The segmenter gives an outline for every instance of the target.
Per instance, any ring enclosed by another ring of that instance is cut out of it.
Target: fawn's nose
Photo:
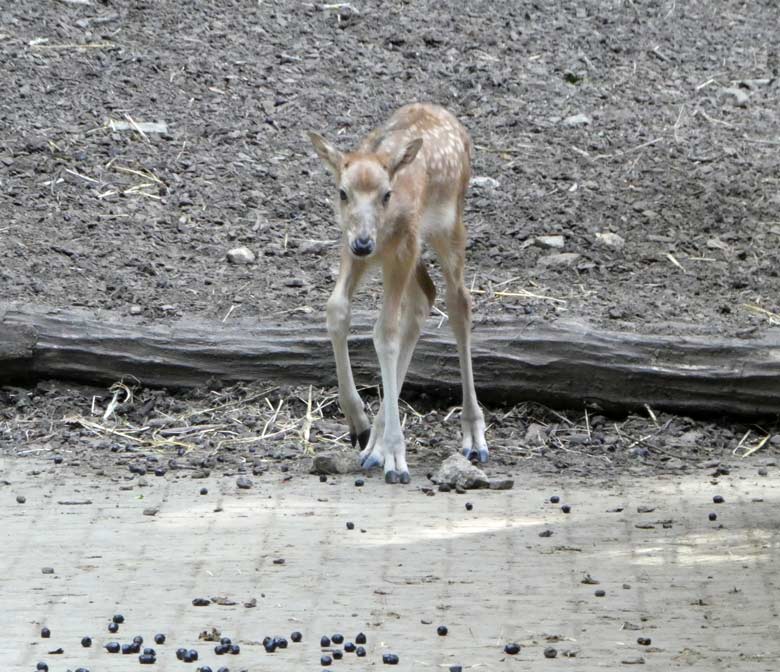
[[[372,239],[365,237],[361,237],[354,240],[351,245],[352,250],[355,255],[361,257],[366,256],[372,253],[374,249],[374,243]]]

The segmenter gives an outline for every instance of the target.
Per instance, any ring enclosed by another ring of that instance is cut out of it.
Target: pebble
[[[519,654],[521,646],[516,643],[510,643],[505,645],[504,650],[505,654],[514,655]]]
[[[580,259],[581,255],[577,253],[557,253],[540,257],[537,261],[537,265],[544,268],[554,268],[571,266]]]
[[[22,495],[17,495],[16,498],[16,502],[20,504],[24,504],[26,501],[26,497]]]
[[[636,640],[638,644],[644,646],[649,646],[651,643],[651,639],[649,638],[644,637],[640,637]]]
[[[543,654],[545,658],[552,659],[557,657],[557,650],[553,647],[546,647],[544,650]]]
[[[625,240],[620,235],[610,232],[601,232],[596,234],[597,241],[612,248],[619,249],[625,245]]]
[[[448,634],[448,630],[447,626],[441,625],[437,627],[437,634],[442,637],[447,635]]]
[[[207,606],[209,605],[211,601],[209,599],[205,598],[194,598],[192,601],[193,606],[200,607]]]
[[[572,128],[585,126],[591,124],[591,119],[585,113],[579,113],[565,118],[562,122],[564,126]]]
[[[763,476],[767,476],[768,474],[768,470],[765,468],[763,467],[758,469],[758,475]]]
[[[244,476],[241,476],[237,478],[236,484],[239,489],[249,489],[253,486],[253,482],[248,478]]]
[[[554,249],[563,249],[565,244],[564,236],[560,235],[547,235],[534,238],[534,244],[540,247]]]
[[[399,662],[399,657],[395,654],[389,653],[385,653],[382,657],[383,663],[389,665],[397,665]]]
[[[238,265],[245,265],[254,262],[256,258],[254,253],[248,248],[244,246],[231,249],[227,253],[227,258],[229,262]]]
[[[599,589],[595,591],[594,595],[597,597],[605,597],[606,593],[605,590],[601,589]]]
[[[328,481],[326,474],[320,474],[319,479],[319,481],[323,483]]]

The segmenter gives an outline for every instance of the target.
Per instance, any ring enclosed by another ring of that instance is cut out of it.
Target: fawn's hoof
[[[359,443],[361,450],[365,448],[368,443],[370,436],[370,428],[368,428],[359,433],[350,433],[350,438],[351,444],[353,448]]]
[[[375,453],[371,453],[363,460],[362,464],[362,468],[367,470],[378,466],[382,466],[383,463],[379,457]]]
[[[399,481],[399,473],[393,470],[390,470],[385,473],[385,479],[386,483],[391,484],[397,484]]]
[[[478,451],[472,448],[467,448],[463,450],[463,455],[470,461],[477,461],[481,463],[487,463],[489,460],[489,452],[487,448],[483,448],[478,450]]]

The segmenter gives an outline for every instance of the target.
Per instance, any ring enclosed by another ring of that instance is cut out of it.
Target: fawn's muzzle
[[[359,257],[369,256],[374,250],[374,243],[373,239],[361,237],[354,240],[351,245],[352,252]]]

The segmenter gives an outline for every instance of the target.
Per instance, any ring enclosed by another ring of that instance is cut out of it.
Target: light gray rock
[[[564,236],[560,235],[547,235],[537,237],[533,240],[535,244],[540,247],[554,249],[563,249],[565,242]]]
[[[528,427],[525,434],[525,443],[529,445],[537,445],[546,443],[547,437],[545,429],[542,425],[535,423],[531,423]]]
[[[563,125],[569,127],[580,127],[588,125],[591,123],[591,119],[583,113],[577,113],[579,114],[572,115],[562,120]]]
[[[561,253],[557,254],[551,254],[546,256],[540,257],[536,264],[544,268],[551,268],[569,266],[573,265],[580,257],[581,255],[577,253]]]
[[[238,265],[244,265],[252,263],[255,261],[255,254],[248,248],[244,246],[230,249],[227,253],[228,262]]]
[[[725,96],[732,97],[736,106],[740,107],[746,107],[749,101],[749,94],[745,90],[738,87],[729,87],[721,90],[721,94]]]
[[[624,247],[625,241],[620,235],[610,232],[600,232],[595,234],[598,242],[613,248],[618,249]]]
[[[491,177],[485,176],[473,176],[470,181],[470,186],[475,188],[482,189],[495,189],[499,187],[500,183],[495,179]]]
[[[358,451],[351,453],[327,453],[316,455],[313,460],[310,473],[322,475],[359,473],[361,470]]]
[[[455,488],[472,489],[489,487],[490,482],[485,473],[474,465],[460,453],[456,453],[444,460],[439,469],[432,478],[433,482],[440,485],[445,484]]]

